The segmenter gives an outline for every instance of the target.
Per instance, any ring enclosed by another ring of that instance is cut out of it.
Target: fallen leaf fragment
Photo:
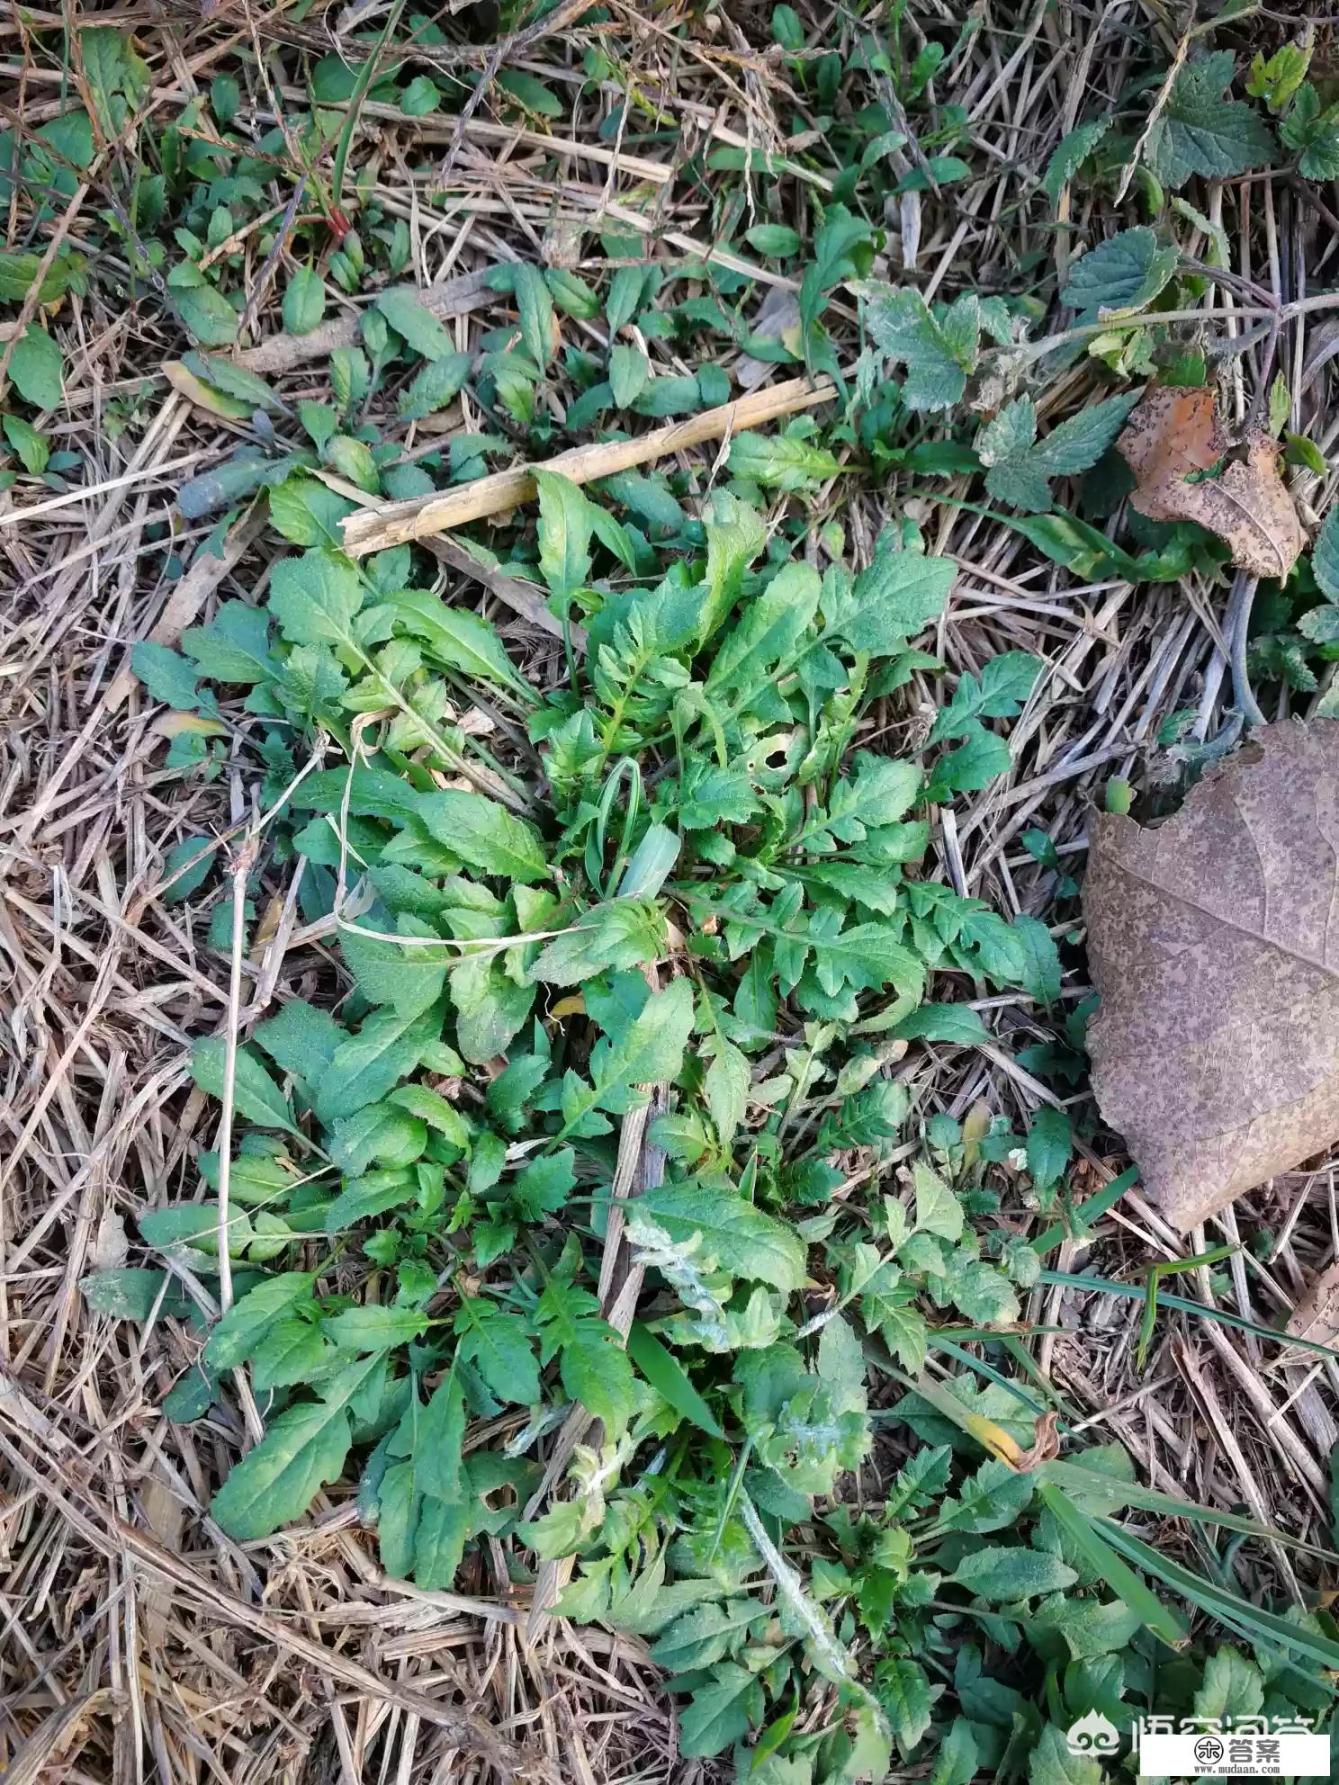
[[[1265,433],[1254,430],[1238,441],[1227,432],[1217,414],[1214,393],[1208,388],[1156,388],[1145,395],[1116,443],[1138,481],[1130,502],[1138,512],[1155,521],[1194,521],[1218,535],[1230,548],[1234,564],[1257,577],[1286,577],[1304,546],[1304,537],[1293,500],[1278,471],[1279,444]]]
[[[1095,820],[1084,897],[1091,970],[1102,1006],[1088,1033],[1095,1093],[1105,1119],[1124,1135],[1153,1200],[1170,1223],[1183,1233],[1261,1182],[1297,1166],[1339,1138],[1339,721],[1269,725],[1193,789],[1178,815],[1147,829],[1127,817],[1104,813]]]
[[[1332,1346],[1339,1337],[1339,1262],[1327,1268],[1314,1282],[1288,1321],[1286,1330],[1290,1336]]]

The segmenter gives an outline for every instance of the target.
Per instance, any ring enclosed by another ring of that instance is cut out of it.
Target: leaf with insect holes
[[[1174,275],[1179,257],[1174,247],[1160,247],[1153,230],[1142,226],[1128,229],[1087,250],[1071,267],[1061,298],[1087,319],[1134,314],[1151,303]]]
[[[1140,513],[1155,521],[1194,521],[1218,535],[1230,548],[1235,565],[1257,577],[1286,578],[1302,549],[1304,538],[1294,501],[1278,470],[1279,443],[1258,429],[1237,441],[1218,417],[1214,393],[1209,387],[1163,387],[1147,391],[1116,444],[1138,481],[1130,503]]]
[[[1255,108],[1244,101],[1223,98],[1233,78],[1235,64],[1231,51],[1218,51],[1190,59],[1178,72],[1168,100],[1149,131],[1146,148],[1149,165],[1162,184],[1176,191],[1196,173],[1216,180],[1268,165],[1277,149],[1271,130]]]
[[[937,315],[918,291],[858,280],[852,287],[862,299],[865,324],[876,347],[892,364],[904,367],[903,399],[911,410],[930,411],[952,408],[964,395],[968,376],[976,370],[982,321],[979,301],[974,294],[965,293]]]
[[[1339,1135],[1339,938],[1329,917],[1336,894],[1334,787],[1339,771],[1339,722],[1317,719],[1306,725],[1286,721],[1253,730],[1250,743],[1195,785],[1178,814],[1147,830],[1128,817],[1100,813],[1095,820],[1084,897],[1093,980],[1103,1002],[1088,1031],[1095,1093],[1106,1120],[1125,1137],[1155,1204],[1177,1231],[1186,1232],[1241,1194],[1328,1148]]]
[[[1005,405],[998,415],[979,430],[974,444],[983,464],[987,466],[986,491],[996,500],[1027,511],[1042,512],[1051,506],[1050,478],[1072,475],[1092,468],[1112,444],[1141,393],[1135,391],[1103,400],[1060,423],[1037,442],[1035,408],[1027,396]]]

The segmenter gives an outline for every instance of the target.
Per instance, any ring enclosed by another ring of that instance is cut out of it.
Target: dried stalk
[[[456,490],[391,504],[349,516],[342,525],[345,551],[356,557],[446,531],[536,499],[535,470],[557,473],[579,484],[610,476],[709,441],[726,438],[833,399],[837,388],[831,379],[797,378],[741,398],[631,440],[574,448],[537,466],[514,468],[488,476]]]

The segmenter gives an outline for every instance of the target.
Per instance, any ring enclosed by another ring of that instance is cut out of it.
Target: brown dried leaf
[[[1238,443],[1223,429],[1210,388],[1163,388],[1147,392],[1116,443],[1138,481],[1130,501],[1137,511],[1156,521],[1194,521],[1218,535],[1230,548],[1235,565],[1257,576],[1286,577],[1305,544],[1295,505],[1277,469],[1278,442],[1255,430]]]
[[[1315,1281],[1288,1321],[1287,1330],[1289,1335],[1333,1346],[1339,1337],[1339,1264],[1332,1264]]]
[[[1104,813],[1094,824],[1084,898],[1091,968],[1102,1006],[1088,1033],[1094,1089],[1105,1119],[1124,1134],[1154,1200],[1170,1223],[1183,1232],[1273,1175],[1293,1169],[1339,1136],[1339,721],[1317,720],[1308,725],[1281,723],[1255,731],[1249,744],[1195,787],[1177,816],[1148,829],[1127,818]]]

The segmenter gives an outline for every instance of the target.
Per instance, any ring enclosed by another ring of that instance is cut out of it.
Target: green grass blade
[[[1224,1528],[1247,1536],[1280,1543],[1330,1562],[1339,1563],[1339,1555],[1335,1551],[1265,1525],[1244,1516],[1207,1507],[1136,1484],[1115,1482],[1112,1477],[1085,1469],[1082,1463],[1055,1461],[1045,1463],[1040,1473],[1061,1488],[1118,1491],[1125,1504],[1170,1517],[1181,1518],[1200,1525]]]
[[[1116,1552],[1090,1517],[1081,1512],[1053,1480],[1039,1480],[1039,1496],[1079,1551],[1126,1605],[1137,1614],[1150,1632],[1175,1650],[1183,1647],[1189,1633],[1172,1612]]]
[[[628,1336],[627,1349],[635,1364],[649,1383],[676,1412],[715,1438],[723,1438],[724,1434],[709,1407],[672,1353],[643,1325],[634,1322]]]
[[[1293,1624],[1279,1615],[1255,1606],[1235,1593],[1190,1571],[1108,1520],[1098,1520],[1105,1538],[1113,1549],[1167,1587],[1252,1642],[1282,1648],[1330,1672],[1339,1671],[1339,1642]]]

